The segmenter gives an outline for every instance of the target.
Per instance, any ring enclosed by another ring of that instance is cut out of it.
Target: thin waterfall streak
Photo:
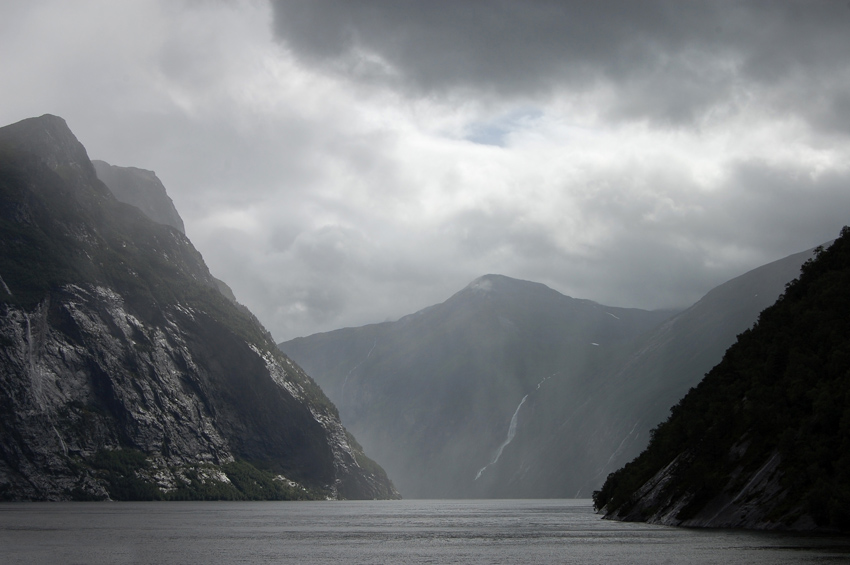
[[[65,443],[60,434],[54,424],[52,427],[59,441],[65,455],[66,457],[68,454],[68,449]]]
[[[496,463],[499,459],[504,449],[513,439],[516,433],[519,412],[528,397],[527,393],[522,399],[516,409],[511,419],[507,436],[504,442],[499,447],[494,457],[490,463],[479,470],[474,480],[478,480],[485,470]]]
[[[5,292],[11,296],[15,296],[13,294],[3,279],[1,275],[0,278],[0,284],[2,284],[2,288],[6,291]]]
[[[516,409],[511,419],[509,426],[508,434],[504,442],[499,446],[493,459],[486,465],[479,470],[474,480],[478,480],[485,470],[496,463],[499,459],[504,449],[513,439],[516,433],[516,429],[518,420],[518,416],[520,409],[529,396],[527,393],[522,399]],[[558,371],[547,377],[545,377],[537,384],[535,390],[532,392],[539,390],[544,382],[561,373]]]
[[[641,422],[638,420],[633,426],[629,432],[623,439],[620,443],[615,451],[611,455],[606,463],[606,466],[611,463],[612,460],[619,454],[627,440],[631,437],[637,426]]]
[[[35,361],[34,354],[34,348],[31,326],[30,314],[24,313],[26,324],[27,358],[29,373],[32,389],[32,393],[40,409],[46,410],[46,394],[43,388],[42,376]],[[50,423],[50,417],[48,414],[47,418]]]
[[[551,375],[542,379],[537,385],[535,390],[539,390],[544,382],[559,374],[561,372],[556,372]]]
[[[346,384],[353,371],[354,371],[366,361],[369,359],[372,353],[375,348],[377,342],[377,338],[376,338],[366,357],[360,362],[351,369],[347,374],[342,385],[340,399],[344,398]]]
[[[32,351],[32,346],[31,325],[28,313],[24,313],[26,321],[27,351],[29,368],[30,370],[31,379],[34,371],[34,367]]]

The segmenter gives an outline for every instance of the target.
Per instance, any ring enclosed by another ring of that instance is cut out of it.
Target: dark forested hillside
[[[650,446],[635,460],[609,476],[602,489],[594,494],[594,503],[612,518],[697,526],[850,530],[850,229],[844,227],[838,240],[804,265],[799,279],[794,280],[775,304],[762,312],[755,327],[742,333],[717,366],[672,409],[669,419],[654,430]]]

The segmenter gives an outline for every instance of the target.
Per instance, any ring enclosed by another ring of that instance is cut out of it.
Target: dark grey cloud
[[[49,112],[63,116],[94,158],[156,171],[183,217],[187,233],[218,277],[226,281],[279,339],[396,318],[444,300],[483,273],[495,273],[542,282],[572,296],[633,307],[686,306],[715,285],[759,265],[835,238],[850,209],[850,34],[847,2],[647,2],[328,0],[256,2],[167,1],[129,2],[34,0],[0,7],[0,48],[0,72],[11,86],[0,93],[2,124]]]
[[[823,128],[850,133],[850,73],[846,55],[850,50],[850,8],[845,2],[791,1],[724,2],[507,0],[494,1],[464,0],[441,2],[361,0],[271,0],[274,11],[274,29],[278,39],[306,62],[354,80],[388,85],[416,95],[488,94],[497,98],[557,95],[562,88],[584,93],[606,84],[616,90],[607,112],[612,117],[653,120],[672,124],[691,123],[715,112],[732,112],[751,103],[769,104],[768,110],[798,114]]]

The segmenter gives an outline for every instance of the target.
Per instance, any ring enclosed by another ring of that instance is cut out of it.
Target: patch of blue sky
[[[523,108],[500,116],[488,121],[474,122],[468,125],[464,139],[477,144],[505,147],[508,137],[515,131],[527,128],[542,116],[543,112],[537,109]]]

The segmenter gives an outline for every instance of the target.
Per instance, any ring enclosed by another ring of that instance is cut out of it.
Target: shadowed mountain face
[[[845,227],[839,240],[805,264],[799,279],[793,281],[776,303],[763,311],[752,329],[742,333],[704,380],[674,407],[668,420],[658,427],[648,448],[639,457],[608,477],[602,489],[594,494],[595,505],[605,508],[608,517],[685,526],[814,529],[850,531],[850,319],[850,229]]]
[[[511,429],[511,420],[523,398],[552,386],[553,382],[592,373],[634,337],[663,320],[669,313],[613,308],[562,295],[543,285],[492,274],[478,279],[445,302],[394,322],[330,332],[283,343],[280,347],[315,376],[340,409],[346,424],[389,471],[406,497],[500,496],[500,491],[482,480],[479,471],[492,462]]]
[[[786,284],[799,274],[801,265],[813,254],[811,250],[760,267],[715,288],[690,308],[634,339],[620,355],[611,355],[606,363],[581,376],[553,381],[545,394],[531,395],[522,411],[516,436],[496,470],[493,490],[505,496],[534,497],[552,496],[587,497],[601,485],[607,475],[641,452],[649,441],[649,431],[668,416],[670,408],[715,365],[738,334],[751,326],[762,309],[773,302],[782,292]]]
[[[164,186],[154,172],[133,167],[117,167],[103,161],[92,160],[98,178],[105,184],[119,201],[132,205],[144,212],[146,216],[156,222],[171,226],[185,234],[183,221],[175,207]]]
[[[812,252],[804,252],[764,266],[717,287],[692,307],[678,314],[613,308],[564,296],[542,285],[493,275],[482,277],[447,301],[395,322],[318,334],[280,344],[281,348],[309,371],[340,408],[342,418],[390,473],[406,497],[588,497],[610,473],[645,448],[651,429],[666,417],[670,406],[701,380],[739,333],[753,324],[760,310],[774,301]]]
[[[339,422],[336,409],[308,376],[280,352],[254,316],[222,296],[201,257],[179,229],[152,221],[135,207],[119,202],[99,179],[83,148],[60,118],[47,115],[0,128],[0,499],[35,500],[119,498],[128,499],[187,498],[301,498],[310,497],[381,498],[398,496],[381,468],[369,460]]]
[[[185,234],[183,219],[176,209],[163,184],[154,172],[133,167],[120,167],[111,165],[103,161],[93,160],[92,162],[99,180],[104,183],[117,200],[131,205],[139,209],[149,218],[155,222],[171,226]],[[216,287],[226,298],[249,314],[246,308],[238,302],[231,288],[225,282],[215,278],[214,282]]]

